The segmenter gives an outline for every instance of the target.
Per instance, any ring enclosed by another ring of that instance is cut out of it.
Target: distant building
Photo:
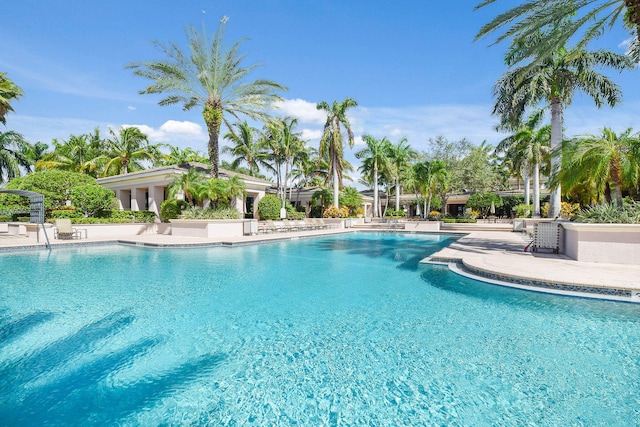
[[[168,198],[168,187],[176,178],[194,168],[205,173],[209,177],[209,169],[207,165],[195,162],[185,164],[160,167],[97,179],[99,184],[115,192],[119,209],[136,211],[141,210],[153,211],[160,220],[160,204]],[[219,177],[223,179],[233,176],[238,176],[245,182],[246,194],[245,199],[234,205],[244,214],[251,213],[257,219],[257,209],[254,209],[260,199],[267,193],[269,188],[273,186],[273,182],[223,169],[219,169]]]

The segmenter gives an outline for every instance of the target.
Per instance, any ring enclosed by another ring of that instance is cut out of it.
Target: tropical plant
[[[201,152],[192,149],[188,147],[184,149],[174,146],[170,146],[170,153],[161,155],[161,160],[160,164],[163,166],[179,165],[186,164],[192,162],[205,163],[209,160],[203,156]]]
[[[45,156],[49,147],[47,143],[37,142],[34,144],[29,144],[23,147],[22,152],[22,156],[30,163],[29,172],[34,172],[35,164]]]
[[[196,206],[187,208],[180,213],[179,219],[204,219],[208,220],[223,219],[241,219],[242,213],[235,209],[230,207],[224,207],[212,209]]]
[[[322,206],[326,208],[333,203],[333,192],[326,188],[322,188],[312,193],[312,202],[314,205],[319,202]]]
[[[253,176],[258,176],[260,171],[260,166],[265,164],[267,157],[267,153],[264,146],[258,136],[258,130],[252,127],[245,121],[241,123],[234,124],[235,130],[232,128],[223,138],[233,144],[231,147],[226,146],[222,148],[222,153],[234,155],[235,157],[231,165],[234,170],[243,164],[246,164],[250,175]]]
[[[342,184],[343,170],[345,165],[343,137],[341,128],[343,125],[347,133],[349,146],[353,149],[354,141],[354,137],[351,126],[346,114],[348,109],[357,106],[357,102],[351,98],[347,98],[341,102],[335,101],[330,105],[324,101],[317,104],[317,109],[322,110],[328,115],[323,130],[323,134],[320,140],[319,154],[322,156],[327,155],[329,160],[329,174],[332,178],[333,184],[333,202],[338,208],[339,198],[339,190]]]
[[[197,201],[197,195],[200,191],[199,189],[205,181],[206,177],[205,173],[197,170],[198,169],[191,167],[188,172],[182,174],[173,180],[168,186],[168,196],[171,198],[175,198],[179,193],[183,194],[185,200],[191,205],[195,205]]]
[[[349,216],[356,216],[356,211],[361,208],[363,197],[361,193],[354,187],[344,187],[342,193],[341,191],[340,196],[339,205],[349,208]]]
[[[103,175],[107,176],[127,173],[143,169],[140,161],[148,161],[151,163],[159,162],[162,157],[159,146],[150,144],[146,135],[138,127],[121,127],[117,133],[110,129],[112,138],[106,140],[106,158]]]
[[[514,133],[501,141],[496,147],[495,151],[504,153],[503,162],[508,161],[521,171],[524,179],[525,185],[524,200],[525,204],[529,204],[530,175],[533,175],[533,217],[540,217],[540,174],[541,166],[548,160],[551,132],[551,128],[549,125],[539,128],[540,123],[543,116],[541,109],[528,117],[526,121],[515,128],[510,129],[514,131]]]
[[[373,184],[374,195],[373,208],[373,217],[380,217],[379,207],[380,209],[379,194],[379,174],[381,171],[386,173],[389,169],[390,165],[389,158],[389,153],[391,149],[391,143],[384,137],[378,140],[370,135],[363,135],[362,139],[367,146],[359,151],[354,155],[363,162],[359,169],[363,175],[371,176]]]
[[[617,85],[608,77],[594,70],[594,67],[608,67],[618,70],[629,68],[632,64],[627,56],[604,51],[590,52],[579,49],[567,49],[563,47],[556,50],[544,58],[540,58],[528,64],[509,69],[498,81],[494,87],[495,102],[493,113],[500,116],[503,125],[515,125],[520,122],[527,108],[542,103],[549,105],[551,110],[551,148],[555,154],[551,159],[551,174],[557,174],[561,167],[561,152],[559,148],[563,139],[563,111],[571,102],[575,92],[581,91],[593,99],[598,108],[605,104],[613,107],[620,101],[622,94]],[[544,36],[541,32],[519,41],[508,51],[505,60],[508,66],[513,66],[521,61],[527,46],[540,42]],[[561,187],[552,188],[549,216],[554,218],[559,214],[561,198]],[[564,28],[565,24],[558,24],[559,28]]]
[[[592,223],[615,223],[640,224],[640,202],[625,198],[621,206],[617,206],[613,204],[599,204],[593,207],[583,210],[575,216],[575,222]]]
[[[431,211],[432,200],[437,191],[437,188],[445,183],[448,173],[444,161],[434,160],[416,163],[413,167],[414,184],[416,189],[424,198],[423,218],[426,218],[427,214]]]
[[[0,132],[0,182],[6,182],[21,175],[20,166],[28,170],[30,165],[29,159],[24,155],[25,151],[29,146],[29,144],[20,133],[14,131]]]
[[[466,203],[466,207],[468,207],[472,209],[476,209],[481,211],[484,217],[488,216],[491,212],[490,211],[492,204],[494,209],[503,205],[502,198],[498,195],[493,193],[487,192],[478,192],[480,193],[475,193],[470,196]]]
[[[102,150],[102,144],[97,129],[93,134],[71,135],[67,141],[54,139],[52,143],[54,147],[53,151],[44,155],[40,160],[36,161],[35,166],[36,171],[54,169],[88,174],[93,177],[97,177],[106,159]]]
[[[6,125],[6,116],[9,112],[14,111],[11,105],[12,101],[16,100],[23,95],[22,90],[12,81],[8,78],[6,72],[0,72],[0,123],[1,123]]]
[[[563,149],[564,162],[562,169],[556,178],[569,192],[577,186],[581,188],[585,186],[595,189],[596,202],[601,200],[610,189],[610,201],[622,206],[623,190],[628,189],[634,189],[640,181],[640,135],[632,133],[631,127],[618,135],[611,128],[603,128],[601,135],[585,135],[565,142]]]
[[[134,63],[127,66],[137,75],[151,81],[150,85],[139,93],[144,94],[167,94],[158,103],[162,106],[181,103],[185,111],[198,106],[202,108],[202,112],[209,136],[208,151],[212,176],[218,178],[219,154],[219,138],[221,126],[224,123],[228,129],[232,128],[224,114],[230,115],[238,120],[241,114],[253,119],[266,121],[269,117],[265,111],[273,101],[281,99],[274,92],[287,89],[273,81],[261,79],[245,83],[246,76],[255,69],[258,65],[243,66],[244,55],[238,53],[239,48],[244,39],[235,42],[229,49],[225,48],[223,38],[227,18],[223,17],[213,40],[209,41],[204,30],[200,33],[192,26],[185,28],[189,46],[189,52],[185,52],[173,42],[166,45],[156,41],[154,45],[167,56],[167,59],[158,61]]]
[[[395,190],[395,209],[396,211],[400,210],[401,178],[406,170],[410,165],[410,161],[414,160],[418,153],[410,147],[407,138],[401,138],[396,145],[390,144],[388,153],[390,166],[389,171],[390,176],[394,182]]]
[[[484,25],[476,36],[476,40],[489,34],[505,29],[503,33],[498,37],[496,43],[509,38],[525,38],[533,35],[561,21],[571,18],[577,17],[571,24],[566,26],[560,31],[555,31],[547,35],[540,43],[527,46],[527,56],[533,56],[543,58],[565,45],[582,29],[584,30],[578,40],[578,48],[584,48],[587,43],[600,36],[606,30],[611,28],[618,22],[622,21],[623,26],[627,28],[633,37],[627,52],[634,62],[640,62],[640,44],[638,36],[640,31],[640,1],[636,0],[528,0],[500,14],[490,22]],[[481,8],[496,2],[498,0],[485,0],[475,7]]]

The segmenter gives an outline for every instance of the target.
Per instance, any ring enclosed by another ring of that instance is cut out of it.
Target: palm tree
[[[317,104],[317,110],[323,110],[327,115],[327,117],[320,142],[319,152],[321,156],[328,155],[329,159],[329,173],[332,177],[333,185],[333,202],[334,206],[338,207],[339,201],[339,189],[342,184],[343,170],[345,165],[344,156],[343,138],[341,130],[341,124],[347,132],[349,146],[353,149],[354,141],[354,136],[348,119],[346,113],[348,109],[357,106],[357,102],[351,98],[347,98],[341,102],[335,101],[330,105],[324,101]]]
[[[260,172],[260,165],[264,164],[267,158],[267,153],[264,146],[258,137],[258,130],[252,127],[245,121],[241,123],[234,124],[236,131],[230,130],[223,138],[234,144],[230,147],[226,146],[222,148],[222,153],[234,155],[235,157],[232,163],[233,169],[240,167],[243,163],[247,165],[250,176],[258,176]]]
[[[204,158],[201,152],[192,149],[188,147],[184,149],[174,146],[170,146],[170,153],[162,155],[161,166],[179,165],[193,162],[206,163],[208,160]]]
[[[81,135],[71,135],[67,141],[63,141],[53,140],[54,150],[44,155],[40,160],[36,161],[35,166],[35,170],[55,169],[83,173],[91,176],[96,177],[105,159],[101,149],[97,148],[95,143],[90,135],[85,134]]]
[[[551,128],[549,125],[538,128],[543,116],[541,109],[529,116],[525,123],[519,126],[514,133],[501,141],[496,147],[495,152],[504,152],[505,158],[523,172],[525,184],[525,203],[529,205],[529,193],[530,181],[529,177],[533,175],[533,217],[540,217],[540,181],[539,183],[541,165],[548,156],[551,132]]]
[[[47,143],[38,142],[34,144],[29,144],[24,147],[22,155],[27,159],[30,165],[29,171],[32,172],[35,166],[35,164],[45,156],[49,147]]]
[[[412,149],[408,142],[407,138],[403,138],[395,145],[390,145],[389,150],[389,155],[391,168],[389,170],[392,177],[395,183],[395,211],[399,210],[400,206],[400,200],[401,186],[400,179],[403,174],[403,172],[409,165],[411,160],[415,159],[417,155],[416,151]]]
[[[130,172],[143,169],[142,165],[139,162],[143,160],[147,160],[153,163],[157,162],[163,157],[158,146],[149,144],[147,137],[138,127],[128,127],[119,129],[118,135],[110,128],[112,139],[106,141],[107,156],[108,158],[105,165],[104,174],[106,176],[117,174],[126,174]]]
[[[561,154],[559,149],[563,136],[563,111],[571,102],[575,92],[581,91],[591,97],[599,109],[605,103],[613,108],[621,99],[621,91],[612,80],[594,70],[594,67],[606,66],[619,70],[627,68],[632,65],[628,57],[605,51],[589,52],[582,50],[560,48],[548,57],[540,59],[528,65],[518,66],[507,71],[498,81],[494,87],[495,102],[493,113],[500,116],[503,125],[514,125],[520,122],[523,115],[528,107],[537,105],[542,102],[551,106],[551,149],[555,154],[551,160],[551,174],[557,174],[561,166]],[[557,217],[560,211],[561,189],[560,185],[552,190],[549,213],[548,217]],[[513,66],[524,53],[515,46],[506,54],[507,65]],[[520,42],[518,46],[527,46],[540,40],[544,35],[539,35]]]
[[[162,106],[181,103],[185,111],[198,106],[202,108],[202,112],[209,136],[208,151],[212,175],[218,178],[219,150],[219,136],[222,123],[232,129],[224,114],[230,115],[239,121],[239,115],[245,115],[252,119],[267,121],[268,116],[265,112],[272,102],[281,99],[273,92],[287,89],[273,81],[261,79],[245,83],[244,78],[258,65],[242,66],[244,55],[239,55],[238,50],[244,39],[237,41],[227,51],[223,43],[224,30],[227,19],[224,17],[213,39],[210,43],[204,31],[200,34],[194,27],[187,27],[186,32],[189,43],[189,52],[185,52],[174,43],[166,45],[159,42],[153,42],[169,59],[159,61],[135,63],[126,66],[134,70],[134,74],[145,78],[153,82],[140,94],[167,94],[158,104]]]
[[[10,112],[14,111],[11,105],[12,101],[17,99],[23,95],[22,90],[12,81],[6,76],[7,72],[0,72],[0,123],[7,125],[5,116]]]
[[[195,168],[191,167],[187,173],[183,173],[168,185],[168,196],[171,198],[175,198],[178,193],[182,193],[186,201],[192,206],[196,205],[197,195],[199,192],[199,188],[205,181],[205,173],[199,171]]]
[[[551,32],[539,43],[527,46],[527,56],[534,56],[542,59],[567,44],[581,29],[585,29],[580,38],[577,47],[584,48],[588,42],[601,35],[604,31],[613,27],[616,22],[622,22],[623,26],[630,31],[633,38],[628,50],[628,54],[634,62],[640,62],[640,42],[638,37],[640,33],[640,0],[531,0],[520,4],[500,14],[490,22],[483,26],[476,36],[476,40],[489,34],[505,29],[503,33],[498,37],[496,43],[512,37],[516,38],[527,38],[561,21],[577,17],[571,24],[566,26],[560,31]],[[496,2],[498,0],[483,0],[475,9],[481,8]]]
[[[300,157],[305,155],[304,145],[304,141],[300,139],[300,133],[296,133],[294,129],[297,124],[297,119],[289,118],[282,119],[278,118],[273,120],[268,124],[269,134],[269,145],[273,152],[273,158],[276,163],[276,170],[279,176],[284,165],[284,171],[282,178],[278,177],[278,181],[281,185],[280,192],[284,208],[284,206],[289,179],[290,170],[294,163],[298,161]]]
[[[230,202],[231,207],[236,208],[237,200],[243,200],[246,194],[246,189],[244,181],[237,175],[234,175],[229,177],[226,181],[226,195]],[[243,214],[244,212],[244,206],[243,208]]]
[[[413,174],[417,189],[424,196],[424,201],[423,218],[427,218],[431,209],[431,202],[433,197],[436,193],[438,186],[444,185],[448,174],[445,162],[437,160],[433,160],[431,161],[425,161],[416,163],[413,167]]]
[[[7,182],[12,179],[21,175],[20,167],[24,167],[27,171],[31,164],[28,158],[24,156],[24,151],[29,144],[22,135],[14,131],[0,132],[0,182]]]
[[[620,207],[622,203],[623,189],[633,189],[638,185],[640,174],[640,158],[638,154],[640,150],[640,135],[632,133],[631,127],[618,135],[611,128],[603,128],[601,135],[588,135],[572,139],[566,145],[564,149],[565,162],[558,178],[570,192],[574,187],[589,183],[595,188],[598,198],[605,194],[607,188],[610,188],[610,199]]]
[[[380,217],[379,209],[380,205],[379,200],[379,171],[388,171],[390,164],[388,155],[391,148],[391,143],[384,137],[381,139],[377,139],[369,135],[363,135],[363,139],[366,145],[366,147],[358,151],[355,155],[357,158],[362,160],[362,164],[359,169],[363,175],[372,175],[372,180],[374,193],[373,212],[373,217]]]

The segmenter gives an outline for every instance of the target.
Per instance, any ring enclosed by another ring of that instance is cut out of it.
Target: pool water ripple
[[[635,305],[546,295],[498,287],[457,276],[440,267],[419,265],[418,261],[450,243],[444,236],[359,233],[350,235],[244,247],[171,250],[152,250],[132,247],[82,248],[0,256],[0,417],[6,425],[364,425],[473,425],[600,426],[640,424],[640,367],[640,315]]]

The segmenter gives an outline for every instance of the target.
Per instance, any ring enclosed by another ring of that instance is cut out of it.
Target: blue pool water
[[[640,307],[635,305],[546,295],[488,285],[455,275],[440,267],[417,264],[419,260],[451,242],[442,236],[359,233],[348,235],[252,246],[170,250],[115,246],[4,254],[0,256],[0,424],[9,426],[74,425],[265,425],[328,426],[338,425],[547,426],[640,426]]]

